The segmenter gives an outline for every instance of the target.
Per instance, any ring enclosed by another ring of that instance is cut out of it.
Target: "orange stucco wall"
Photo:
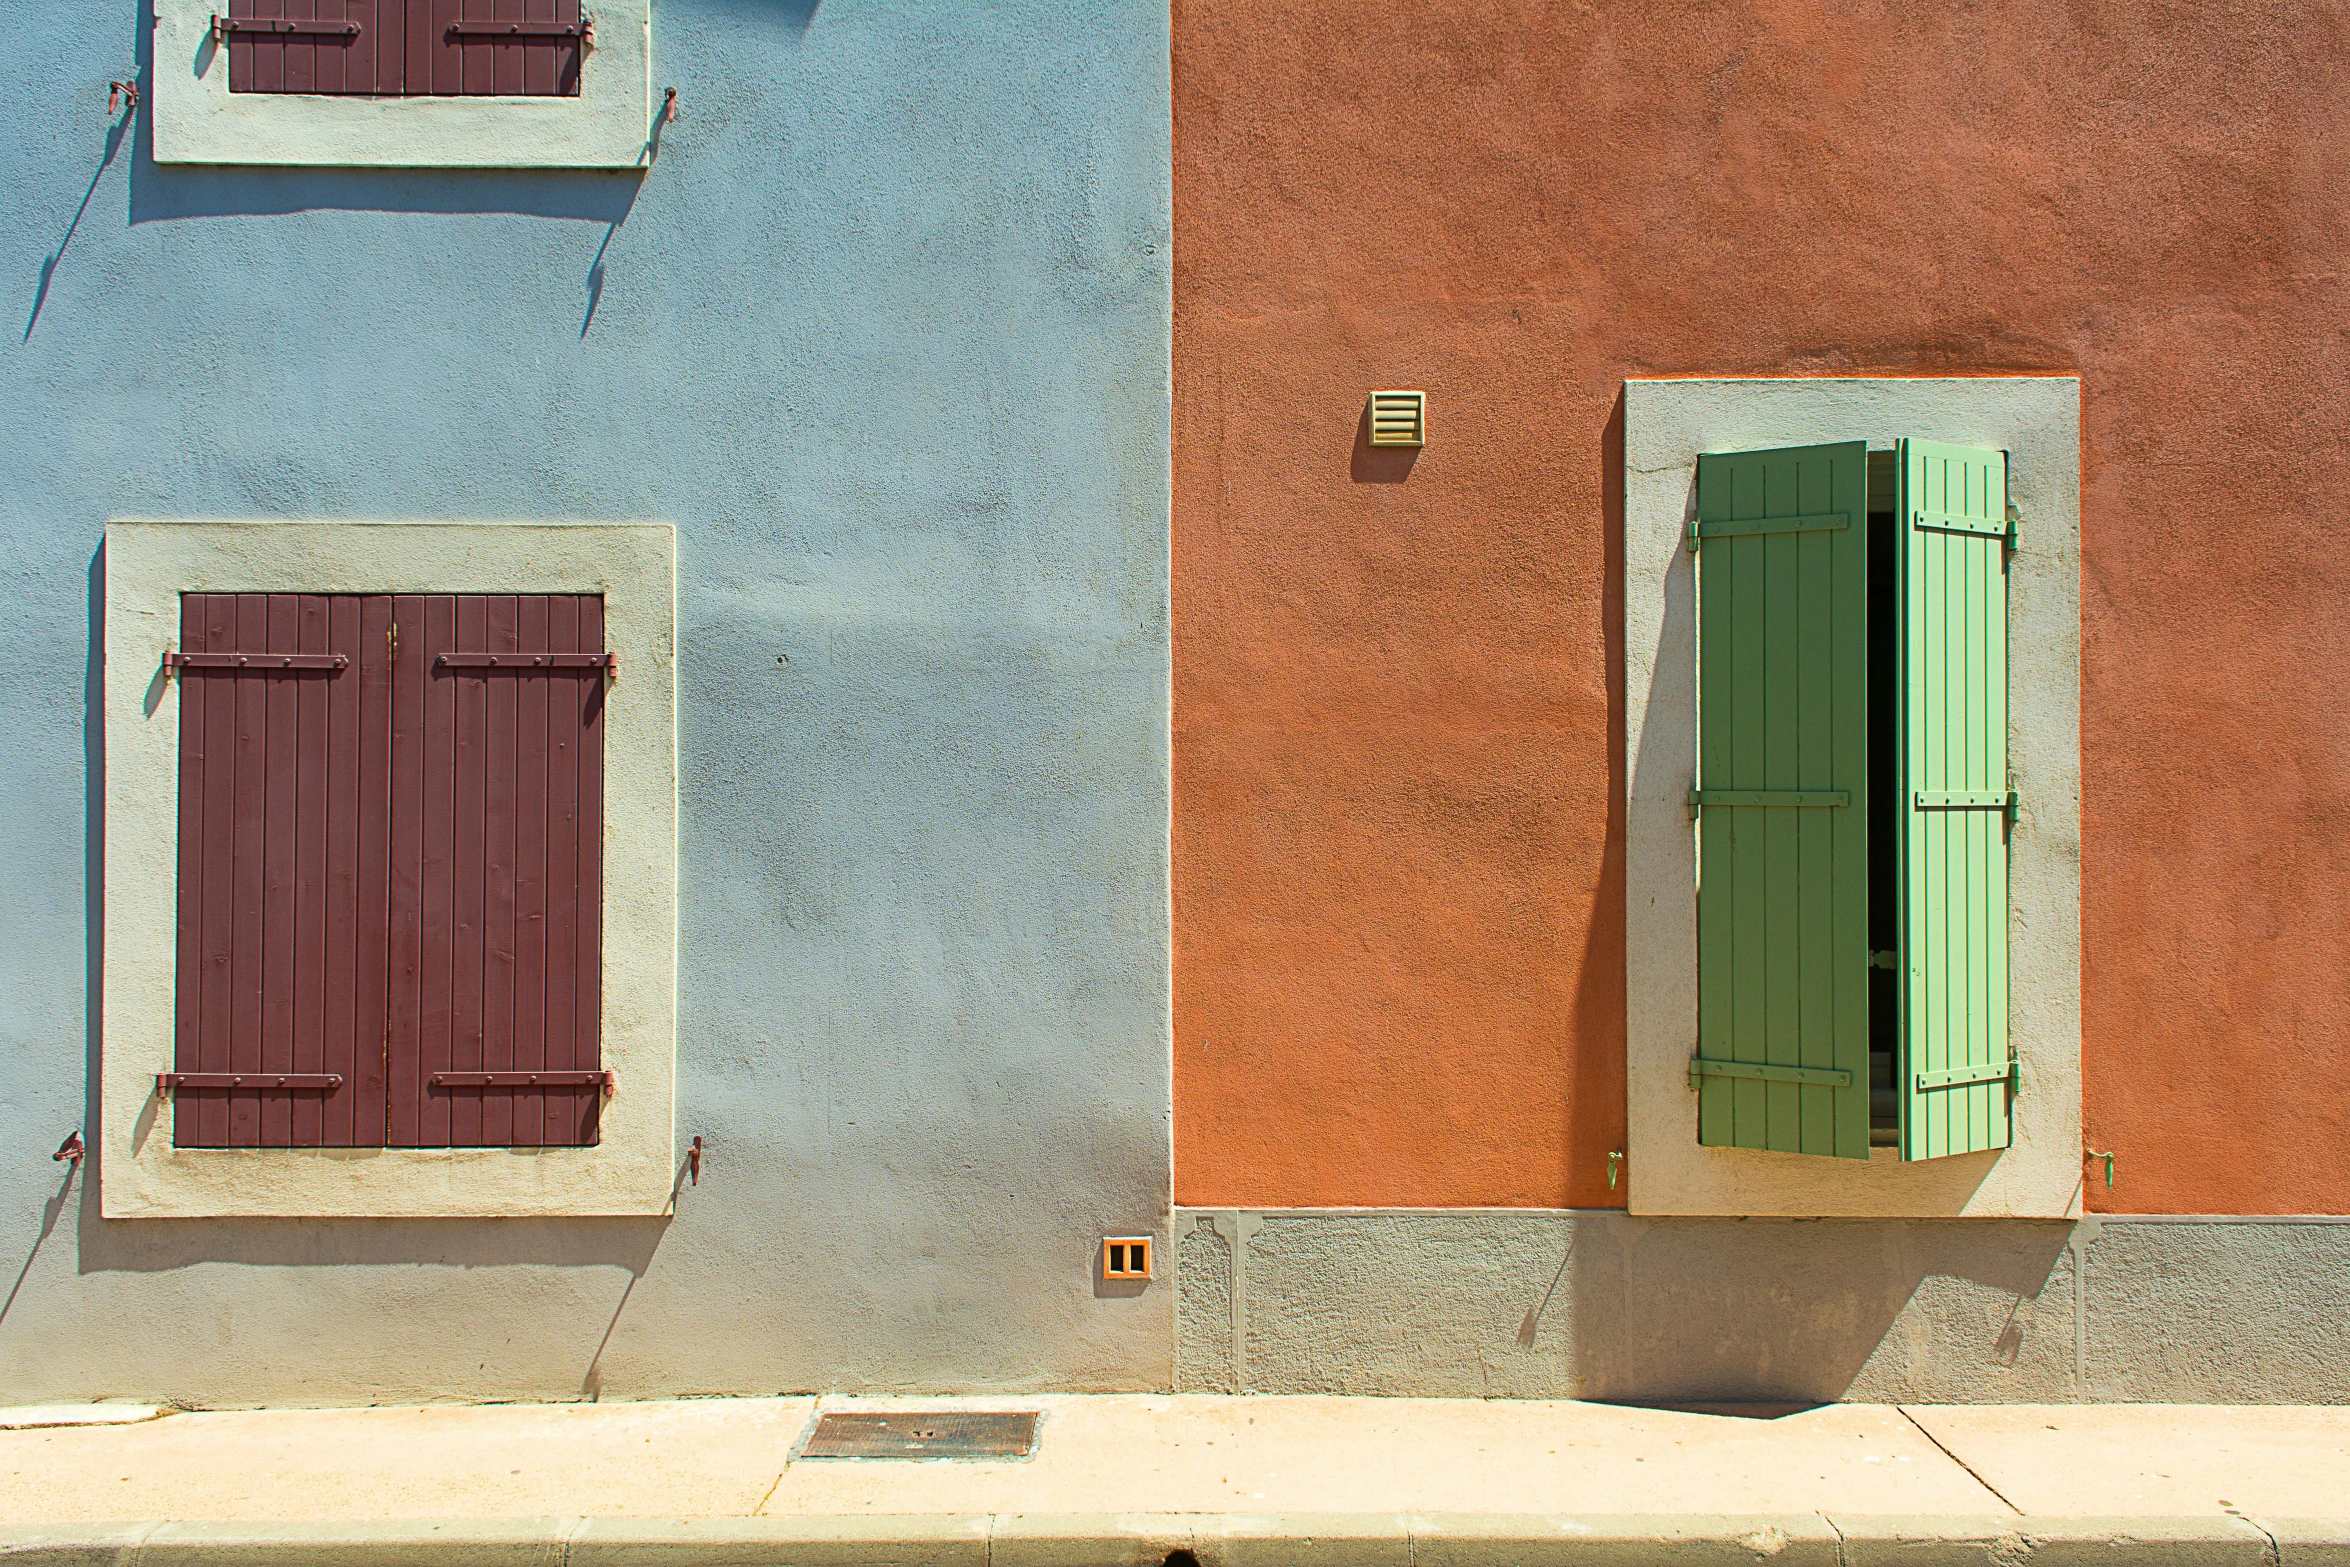
[[[1618,392],[1626,375],[2069,372],[2083,384],[2084,1063],[2088,1141],[2119,1156],[2108,1211],[2350,1212],[2350,553],[2338,547],[2349,484],[2350,18],[2340,6],[2083,0],[1383,5],[1357,0],[1178,0],[1174,6],[1176,1182],[1179,1202],[1203,1205],[1611,1205],[1605,1157],[1623,1135]],[[1431,444],[1411,463],[1359,444],[1363,397],[1383,385],[1429,390]]]

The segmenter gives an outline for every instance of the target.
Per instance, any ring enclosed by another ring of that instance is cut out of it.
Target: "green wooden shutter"
[[[1868,1158],[1867,487],[1865,444],[1857,443],[1701,456],[1692,544],[1699,554],[1699,774],[1692,802],[1699,812],[1699,1029],[1691,1076],[1698,1093],[1701,1144]]]
[[[2004,454],[1904,440],[1899,453],[1903,675],[1902,798],[1896,803],[1906,816],[1901,869],[1904,1051],[1898,1060],[1902,1157],[1916,1159],[2007,1147],[2010,1141],[2007,935],[2009,790],[2007,756],[2006,472]]]

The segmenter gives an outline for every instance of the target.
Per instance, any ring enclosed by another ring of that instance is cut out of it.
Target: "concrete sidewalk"
[[[899,1400],[827,1398],[174,1414],[142,1423],[0,1429],[0,1552],[13,1560],[553,1563],[971,1563],[978,1567],[1150,1563],[1187,1549],[1202,1563],[1549,1563],[1776,1559],[1785,1562],[2096,1560],[2100,1562],[2350,1562],[2350,1408],[1834,1405],[1765,1418],[1561,1402],[1269,1397],[1060,1396]],[[793,1457],[819,1410],[1041,1409],[1039,1451],[1019,1462],[846,1461]]]

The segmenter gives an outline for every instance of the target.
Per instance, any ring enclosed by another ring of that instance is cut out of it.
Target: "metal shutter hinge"
[[[1707,1077],[1719,1077],[1806,1085],[1850,1088],[1855,1075],[1849,1070],[1692,1058],[1689,1064],[1689,1078],[1692,1089],[1701,1086],[1700,1079]]]
[[[233,35],[285,37],[289,36],[320,37],[350,41],[361,33],[361,24],[354,21],[335,21],[300,19],[233,17],[216,14],[212,17],[211,32],[215,41],[224,41]]]

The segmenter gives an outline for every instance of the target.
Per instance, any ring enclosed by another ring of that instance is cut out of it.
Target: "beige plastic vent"
[[[1417,447],[1425,445],[1425,393],[1418,390],[1379,390],[1371,393],[1369,445],[1378,446],[1397,446]]]

